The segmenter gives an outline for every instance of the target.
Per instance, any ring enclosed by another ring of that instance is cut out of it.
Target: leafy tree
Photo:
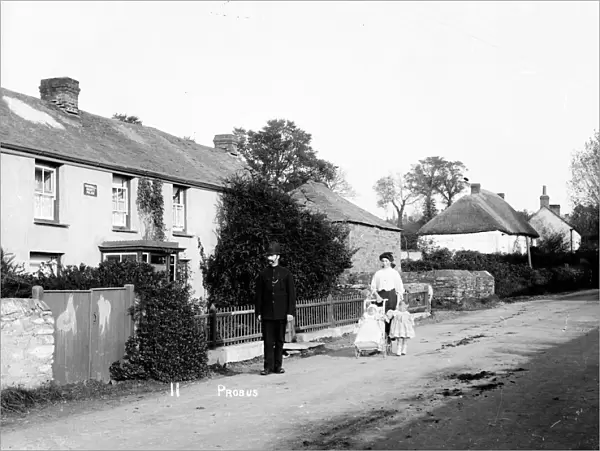
[[[398,173],[397,174],[385,176],[377,180],[373,188],[375,190],[377,198],[377,207],[384,208],[391,204],[395,210],[397,223],[395,224],[402,229],[405,208],[419,200],[420,194],[409,190],[405,182],[405,177]]]
[[[582,236],[582,247],[588,247],[587,238],[591,236],[598,236],[599,232],[599,226],[600,210],[598,205],[592,205],[584,206],[580,204],[575,206],[569,218],[570,223]]]
[[[310,180],[325,182],[333,180],[335,176],[335,167],[328,161],[318,158],[311,146],[312,136],[296,126],[294,122],[286,120],[269,120],[264,128],[257,132],[251,130],[247,131],[242,128],[233,129],[238,141],[238,150],[248,164],[250,172],[254,178],[262,180],[286,192],[295,189]]]
[[[218,242],[213,254],[206,259],[201,267],[210,302],[218,306],[229,305],[247,305],[253,302],[255,279],[266,265],[264,252],[269,242],[276,241],[282,245],[281,264],[289,268],[294,276],[298,298],[310,298],[325,295],[333,289],[344,270],[350,268],[353,251],[347,246],[349,231],[344,225],[330,223],[324,215],[313,213],[298,204],[286,193],[274,188],[263,179],[257,179],[246,176],[236,175],[227,180],[227,187],[221,198],[217,216],[218,226]]]
[[[342,168],[335,166],[333,178],[324,181],[328,188],[341,196],[346,198],[351,199],[355,198],[357,194],[347,180],[346,172]]]
[[[440,185],[437,191],[442,197],[447,207],[451,206],[457,195],[461,193],[466,188],[467,184],[463,177],[467,169],[463,163],[459,161],[453,161],[451,162],[445,162],[441,169],[441,178]]]
[[[137,116],[124,114],[115,113],[112,117],[114,119],[124,122],[138,125],[142,125],[142,121]]]
[[[411,170],[406,176],[406,181],[410,190],[425,197],[426,210],[432,212],[433,199],[435,195],[440,195],[447,207],[452,204],[456,196],[462,192],[466,187],[466,183],[464,179],[465,165],[459,161],[447,161],[444,157],[433,156],[419,161],[417,164],[412,166]]]
[[[423,215],[421,219],[424,225],[425,224],[435,217],[438,213],[436,202],[434,197],[430,197],[425,199],[423,206]]]
[[[570,168],[571,172],[571,179],[568,184],[571,192],[571,198],[574,205],[591,206],[600,206],[600,132],[596,131],[594,135],[585,145],[583,149],[575,151],[572,157]]]

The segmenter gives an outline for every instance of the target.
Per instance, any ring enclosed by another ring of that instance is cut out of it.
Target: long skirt
[[[398,298],[395,289],[387,291],[388,290],[382,290],[378,291],[379,296],[387,300],[386,305],[386,311],[384,314],[389,310],[395,310],[398,302]],[[385,329],[386,337],[389,337],[389,334],[391,325],[391,321],[385,323]],[[382,307],[383,305],[383,301],[380,303],[375,302],[377,306]]]

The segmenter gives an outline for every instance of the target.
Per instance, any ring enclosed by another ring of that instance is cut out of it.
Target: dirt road
[[[165,394],[127,403],[108,409],[58,419],[2,432],[2,449],[366,449],[598,449],[598,333],[600,310],[597,292],[564,300],[543,300],[506,305],[490,310],[469,313],[447,322],[416,327],[417,336],[409,345],[409,355],[384,359],[378,356],[355,358],[352,348],[343,348],[313,357],[286,360],[286,374],[263,377],[257,374],[244,374],[182,386],[180,398]],[[238,391],[250,396],[233,396]]]

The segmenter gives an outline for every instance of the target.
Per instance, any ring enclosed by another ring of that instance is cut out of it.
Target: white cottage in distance
[[[462,197],[423,226],[418,232],[420,245],[428,241],[435,246],[453,251],[466,250],[477,251],[483,253],[519,253],[523,254],[527,252],[527,239],[539,238],[539,233],[505,201],[503,193],[495,193],[481,189],[481,184],[475,183],[471,185],[471,194]]]
[[[542,193],[540,197],[540,208],[531,218],[529,222],[539,234],[541,238],[545,238],[555,233],[559,233],[563,235],[564,241],[568,246],[571,252],[578,250],[581,244],[581,235],[575,229],[561,214],[561,207],[557,204],[550,204],[549,196],[547,194],[546,186],[543,186]],[[535,240],[533,244],[537,245],[540,240]]]

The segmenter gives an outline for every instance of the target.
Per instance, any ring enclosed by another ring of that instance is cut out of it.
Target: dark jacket
[[[262,315],[262,319],[281,320],[285,320],[288,314],[295,316],[296,304],[296,296],[294,282],[291,272],[286,268],[279,265],[275,267],[268,267],[260,273],[256,281],[255,306],[255,315]]]

